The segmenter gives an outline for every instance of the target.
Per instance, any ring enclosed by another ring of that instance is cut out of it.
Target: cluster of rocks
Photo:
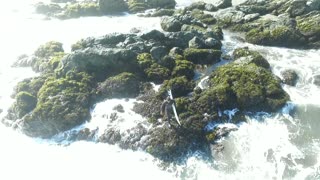
[[[31,66],[35,71],[40,72],[40,76],[24,80],[17,85],[12,96],[16,99],[4,121],[32,137],[50,138],[56,134],[73,128],[90,119],[90,109],[97,103],[106,99],[115,98],[136,98],[142,102],[135,104],[133,110],[147,119],[148,127],[141,123],[125,132],[121,132],[115,127],[108,128],[96,139],[97,130],[84,129],[79,132],[75,132],[70,139],[81,140],[94,140],[112,144],[116,144],[125,149],[142,149],[163,160],[172,161],[184,156],[189,152],[200,150],[209,155],[214,139],[222,134],[219,129],[205,131],[209,122],[224,122],[231,119],[219,112],[228,109],[239,108],[238,116],[230,121],[236,123],[244,120],[243,113],[259,111],[273,112],[285,105],[290,98],[281,87],[281,81],[271,73],[268,61],[260,54],[247,48],[236,49],[232,56],[233,62],[219,67],[213,71],[208,80],[208,85],[205,89],[196,88],[194,73],[196,67],[204,67],[212,65],[220,61],[221,53],[221,42],[223,35],[218,18],[203,12],[202,8],[214,10],[216,6],[199,3],[175,12],[170,16],[161,17],[161,26],[165,32],[154,30],[141,34],[110,34],[100,37],[83,39],[72,45],[72,52],[68,54],[64,53],[61,42],[49,42],[39,47],[32,56],[21,56],[14,66]],[[160,114],[159,109],[168,89],[171,89],[176,101],[176,106],[181,122],[180,128],[174,121],[171,127],[167,126],[167,122],[159,122]],[[154,91],[150,82],[162,84],[159,91]],[[161,2],[172,7],[171,1],[148,1],[156,4]],[[115,122],[118,118],[117,114],[113,114],[111,118]],[[119,106],[116,113],[122,113],[123,108]]]
[[[53,17],[61,19],[65,19],[76,18],[86,16],[99,16],[111,14],[120,14],[128,11],[132,13],[142,12],[148,9],[155,8],[169,8],[173,9],[176,4],[175,0],[147,0],[149,1],[141,0],[131,0],[127,1],[123,0],[112,0],[86,1],[82,1],[78,2],[74,0],[53,0],[50,4],[41,2],[36,4],[35,7],[37,13],[43,14],[49,17]]]

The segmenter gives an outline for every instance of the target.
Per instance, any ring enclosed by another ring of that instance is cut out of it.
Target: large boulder
[[[62,13],[55,14],[54,17],[56,17],[60,19],[64,19],[77,18],[85,16],[100,16],[101,14],[98,4],[95,2],[76,2],[78,3],[67,4],[69,5],[65,6]]]
[[[99,7],[100,9],[103,14],[107,14],[123,12],[128,10],[128,6],[126,2],[123,0],[100,0],[98,1]]]
[[[181,76],[168,80],[164,81],[163,85],[161,86],[159,91],[158,93],[163,96],[164,96],[167,94],[167,90],[171,89],[174,97],[178,97],[185,96],[193,90],[195,86],[195,82],[193,81],[188,80],[185,76]]]
[[[306,40],[304,36],[298,31],[295,29],[291,28],[287,26],[277,26],[269,29],[265,29],[261,27],[255,28],[246,33],[245,38],[248,42],[255,44],[272,46],[287,47],[300,47],[306,44]]]
[[[232,63],[220,67],[211,74],[209,80],[209,88],[205,90],[199,95],[195,97],[195,111],[201,113],[209,113],[214,112],[220,109],[226,109],[237,108],[243,111],[276,111],[284,105],[289,100],[289,96],[287,94],[281,87],[279,79],[274,76],[269,70],[254,63]]]
[[[302,34],[307,38],[310,43],[317,42],[320,40],[319,36],[320,34],[320,12],[318,11],[314,11],[304,15],[300,16],[296,18],[297,20],[297,27]]]
[[[10,108],[8,112],[8,118],[11,119],[20,119],[30,112],[36,107],[37,101],[36,97],[28,92],[23,91],[21,92],[20,92],[15,96],[16,100],[12,106]]]
[[[133,51],[124,49],[116,49],[110,48],[112,49],[102,48],[103,49],[95,48],[88,48],[81,51],[76,51],[66,56],[61,60],[62,64],[62,68],[59,71],[60,74],[65,74],[70,71],[76,70],[79,72],[86,72],[93,75],[96,79],[96,80],[100,81],[104,80],[108,77],[124,72],[137,72],[139,68],[136,59],[136,55]]]
[[[103,98],[126,98],[135,97],[139,94],[140,84],[139,80],[138,79],[134,74],[125,72],[118,75],[109,78],[100,84],[98,88]]]
[[[184,55],[185,59],[190,61],[194,63],[195,64],[212,64],[216,63],[220,61],[220,57],[222,53],[220,50],[212,49],[203,49],[187,48],[186,50],[185,48]]]
[[[268,61],[259,53],[258,52],[249,50],[246,46],[245,48],[238,48],[234,50],[233,55],[235,62],[235,63],[244,64],[254,64],[261,67],[268,69],[270,68],[270,65]]]
[[[181,21],[180,22],[177,18],[170,16],[166,16],[161,18],[161,22],[160,23],[163,30],[169,32],[177,32],[181,30],[182,25],[183,25]]]
[[[94,85],[92,78],[85,73],[75,73],[69,72],[66,77],[57,79],[54,77],[49,77],[39,91],[37,97],[37,102],[35,108],[20,121],[18,127],[26,134],[33,137],[49,138],[56,134],[70,129],[85,122],[85,121],[90,119],[90,109],[92,105],[91,98],[91,92]],[[33,103],[35,100],[28,94],[29,99],[33,99]],[[32,109],[31,106],[28,110]]]

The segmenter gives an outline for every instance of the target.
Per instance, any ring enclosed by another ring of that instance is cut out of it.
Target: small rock
[[[295,86],[298,79],[298,77],[297,73],[293,70],[289,70],[291,69],[283,71],[281,73],[283,83],[284,83],[291,86]]]
[[[314,78],[314,79],[313,83],[318,86],[320,87],[320,73],[319,75],[315,75]]]
[[[197,37],[195,37],[189,41],[189,48],[194,48],[198,49],[205,48],[205,44],[206,45],[204,41],[201,39]]]
[[[171,32],[177,32],[181,30],[182,24],[180,21],[173,17],[162,17],[161,20],[161,26],[164,31]]]
[[[123,106],[120,104],[117,105],[112,109],[115,110],[120,113],[124,113],[125,112]]]

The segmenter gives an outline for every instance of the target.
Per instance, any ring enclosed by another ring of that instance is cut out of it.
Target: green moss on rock
[[[37,101],[36,97],[29,93],[24,91],[21,92],[20,92],[16,95],[16,99],[15,103],[11,106],[9,110],[9,114],[13,114],[14,117],[11,119],[20,119],[30,112],[36,107]]]
[[[281,88],[279,80],[273,76],[271,72],[264,68],[256,66],[255,64],[230,64],[218,68],[216,71],[214,71],[210,77],[210,87],[208,91],[212,91],[211,89],[223,85],[222,89],[226,91],[231,97],[236,98],[231,102],[234,102],[236,106],[242,110],[265,111],[276,111],[286,103],[289,99],[289,97],[285,91]],[[233,104],[228,104],[227,102],[226,107],[234,108]],[[206,94],[206,90],[204,93]]]
[[[171,89],[172,91],[172,93],[175,98],[178,97],[185,96],[192,91],[195,86],[195,82],[193,81],[188,80],[185,76],[181,76],[169,80],[165,80],[158,93],[161,96],[165,96],[167,92],[167,90]]]
[[[248,42],[255,44],[272,46],[289,47],[300,47],[307,42],[304,36],[297,31],[288,27],[284,26],[279,26],[277,27],[272,29],[268,29],[256,28],[251,30],[247,33],[245,37]]]
[[[139,94],[140,88],[140,83],[138,79],[134,74],[125,72],[115,76],[111,77],[106,80],[99,85],[99,90],[103,99],[106,98],[126,98],[135,97]]]
[[[195,66],[192,62],[185,60],[176,60],[176,65],[173,70],[172,72],[172,76],[175,77],[184,76],[188,79],[190,80],[193,79],[194,75],[195,75],[194,70]]]
[[[36,108],[31,113],[24,117],[20,125],[23,132],[30,136],[48,138],[58,133],[69,129],[81,124],[90,118],[91,96],[91,91],[94,83],[92,77],[85,73],[73,73],[69,72],[66,77],[57,79],[53,77],[49,77],[41,88],[38,93]]]
[[[271,68],[270,67],[270,65],[266,59],[259,53],[255,51],[252,51],[247,48],[238,48],[234,50],[233,55],[233,56],[237,63],[245,64],[243,63],[250,64],[252,63],[258,66],[263,67],[267,69]]]

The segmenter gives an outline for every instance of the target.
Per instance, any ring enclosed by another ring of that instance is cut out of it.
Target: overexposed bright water
[[[320,74],[320,50],[295,50],[283,48],[273,48],[253,45],[239,42],[233,38],[233,34],[227,33],[224,42],[224,48],[227,52],[236,47],[248,46],[262,53],[268,60],[272,66],[272,71],[278,76],[282,70],[289,68],[297,71],[300,78],[296,87],[284,86],[285,90],[289,93],[292,101],[283,111],[274,115],[263,115],[248,118],[248,122],[240,125],[238,131],[231,132],[229,137],[222,139],[221,143],[226,147],[223,152],[215,156],[213,164],[200,160],[194,156],[189,158],[186,163],[178,166],[171,164],[166,171],[160,169],[161,162],[148,154],[140,151],[122,150],[117,146],[105,144],[88,142],[74,142],[68,146],[56,144],[49,140],[33,139],[0,124],[0,179],[8,180],[15,179],[54,180],[61,179],[201,179],[320,179],[320,145],[320,88],[312,84],[314,75]],[[29,0],[15,0],[4,3],[0,8],[0,18],[1,22],[0,35],[1,42],[0,67],[0,109],[5,111],[0,114],[0,118],[4,116],[6,111],[13,101],[10,97],[12,89],[17,82],[25,78],[37,75],[28,68],[12,68],[11,65],[20,54],[31,54],[39,45],[51,40],[63,42],[66,51],[70,51],[70,45],[80,39],[90,36],[98,36],[113,32],[128,33],[133,28],[137,28],[143,31],[154,29],[160,29],[159,18],[141,18],[134,15],[120,16],[111,16],[82,18],[62,21],[53,19],[48,21],[41,15],[34,14],[31,4],[37,2]],[[117,126],[122,131],[129,129],[141,122],[148,126],[144,119],[130,110],[134,99],[124,100],[113,99],[97,104],[92,113],[93,119],[79,128],[83,127],[104,129],[110,126]],[[113,112],[112,108],[118,104],[123,104],[125,111],[115,125],[106,117]],[[191,0],[178,0],[178,6],[184,6],[190,4]],[[296,114],[288,114],[290,108],[296,108]]]

